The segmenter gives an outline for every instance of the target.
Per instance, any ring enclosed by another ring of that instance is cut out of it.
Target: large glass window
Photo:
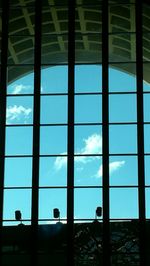
[[[129,265],[140,266],[140,256],[149,249],[141,244],[144,230],[141,225],[141,221],[146,223],[146,232],[149,236],[150,202],[150,77],[150,30],[150,4],[142,2],[140,11],[137,0],[107,0],[72,0],[48,0],[40,1],[41,7],[38,0],[14,0],[10,3],[0,2],[0,181],[0,229],[11,230],[13,225],[26,230],[32,225],[39,241],[33,240],[37,249],[40,263],[45,255],[53,265],[55,261],[59,264],[65,265],[67,257],[70,261],[72,249],[76,266],[97,265],[102,262],[102,252],[107,255],[110,243],[111,252],[108,256],[111,266]],[[12,249],[20,254],[29,254],[29,249],[17,244]],[[3,253],[12,246],[7,244],[3,246]],[[65,236],[69,229],[70,239]],[[5,257],[3,265],[7,265]]]

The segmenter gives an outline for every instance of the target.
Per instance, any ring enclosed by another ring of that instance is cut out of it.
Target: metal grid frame
[[[102,125],[103,137],[103,148],[102,155],[94,155],[97,156],[102,156],[103,164],[103,173],[105,177],[102,185],[96,188],[103,188],[103,264],[111,265],[110,233],[109,192],[110,185],[109,184],[109,156],[118,155],[127,155],[129,156],[136,155],[138,159],[138,175],[139,211],[139,229],[140,251],[140,265],[146,265],[145,242],[145,224],[146,220],[145,209],[145,188],[150,186],[145,186],[144,175],[144,127],[143,110],[143,60],[142,17],[142,2],[136,1],[136,23],[136,58],[137,92],[129,92],[137,95],[137,123],[126,123],[129,124],[137,124],[138,151],[137,154],[109,154],[109,125],[113,124],[126,124],[124,123],[109,123],[109,95],[114,93],[109,93],[109,75],[108,71],[109,65],[109,42],[108,38],[109,34],[108,25],[108,0],[103,0],[102,5],[102,93],[98,93],[102,95],[102,123],[87,123],[87,125]],[[68,95],[68,123],[63,125],[68,126],[68,150],[67,181],[67,220],[68,232],[67,236],[68,250],[68,265],[74,265],[74,204],[74,179],[74,126],[81,123],[75,123],[74,116],[74,99],[75,95],[82,95],[82,93],[75,93],[74,88],[75,78],[74,68],[75,70],[75,7],[76,5],[75,0],[68,2],[68,20],[69,24],[68,33],[68,94],[59,94],[62,95]],[[33,159],[32,186],[32,208],[31,225],[32,229],[31,236],[33,240],[32,260],[31,264],[37,260],[37,251],[38,213],[38,200],[39,178],[39,158],[42,157],[39,152],[40,134],[40,98],[41,70],[41,7],[38,0],[35,0],[35,41],[34,64],[34,94],[28,94],[25,96],[34,96],[34,114],[33,125],[28,125],[33,127],[33,155],[30,155]],[[7,89],[7,48],[11,45],[8,41],[8,24],[9,0],[3,1],[2,24],[2,42],[1,65],[0,114],[1,112],[0,123],[0,177],[0,229],[2,229],[3,213],[3,202],[4,186],[4,174],[5,158],[17,156],[5,156],[6,121],[6,105]],[[17,127],[22,125],[12,125]],[[57,155],[47,155],[49,156],[58,156]],[[120,91],[116,94],[122,94]],[[95,93],[86,93],[89,95]],[[7,124],[7,127],[12,126]],[[58,29],[57,25],[54,26]],[[82,18],[82,12],[80,14]]]

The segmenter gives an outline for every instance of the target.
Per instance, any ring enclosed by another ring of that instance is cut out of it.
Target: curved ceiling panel
[[[28,72],[29,67],[16,68],[17,65],[29,65],[34,63],[34,0],[14,0],[10,9],[9,20],[9,45],[8,54],[9,76],[9,83]],[[135,73],[135,28],[135,8],[134,1],[124,0],[120,1],[112,0],[109,6],[109,59],[111,66],[135,75]],[[67,63],[68,23],[68,17],[67,0],[63,1],[63,6],[61,0],[43,0],[42,23],[42,61],[43,67],[48,65],[65,64]],[[101,38],[102,24],[101,0],[77,0],[76,13],[76,63],[101,63],[101,46],[102,42]],[[149,30],[150,20],[150,6],[145,3],[143,10],[143,61],[150,62],[150,34]],[[145,64],[144,69],[144,79],[150,83],[149,64]],[[0,19],[0,29],[2,24]]]

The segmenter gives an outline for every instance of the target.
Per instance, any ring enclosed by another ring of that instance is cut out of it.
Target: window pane
[[[150,112],[149,108],[150,100],[150,94],[146,94],[148,93],[144,94],[144,121],[146,122],[150,122]]]
[[[102,34],[97,32],[100,31],[101,31],[101,26],[99,23],[95,23],[89,22],[86,23],[87,27],[87,31],[88,31],[86,35],[85,33],[80,31],[80,24],[79,21],[76,25],[76,30],[78,30],[78,32],[75,36],[75,60],[76,64],[83,64],[81,65],[88,64],[93,64],[91,65],[99,64],[99,66],[102,62]],[[89,80],[89,79],[90,78],[86,79]]]
[[[133,5],[135,2],[135,0],[107,0],[111,3],[109,4],[118,4],[119,3],[123,5],[123,3],[126,4],[124,3],[128,4],[132,3]]]
[[[110,156],[109,164],[110,176],[110,185],[115,186],[134,185],[138,185],[138,172],[137,157],[135,156]]]
[[[123,153],[136,153],[137,151],[137,133],[136,126],[132,125],[117,125],[113,126],[110,126],[109,138],[110,144],[110,153],[116,154]]]
[[[75,188],[74,201],[74,218],[77,219],[89,219],[94,220],[95,218],[95,212],[98,206],[102,207],[102,189],[92,188],[77,188],[76,190]],[[102,218],[101,216],[100,218]]]
[[[138,218],[138,190],[135,188],[124,189],[116,188],[118,189],[113,188],[111,189],[110,190],[110,217],[113,219],[129,219]]]
[[[150,188],[146,188],[146,192],[145,190],[146,194],[146,218],[149,219],[150,219],[150,203],[149,205],[150,201]]]
[[[143,74],[144,78],[143,76],[143,81],[144,91],[150,91],[150,79],[149,75],[150,63],[146,62],[144,63],[143,64]]]
[[[19,246],[18,243],[17,239],[18,240],[16,237],[15,240],[11,243],[12,247],[11,245],[11,250],[9,250],[10,248],[10,246],[5,246],[7,251],[7,247],[8,247],[8,251],[5,252],[7,253],[3,253],[2,256],[2,264],[3,266],[9,264],[11,260],[13,262],[14,260],[16,264],[24,266],[29,265],[31,260],[31,257],[28,252],[27,254],[25,249],[22,251],[21,247],[22,248],[21,244],[22,244],[21,242]],[[13,246],[17,246],[18,247],[19,251],[17,250],[17,251],[14,255],[13,248]],[[20,238],[22,237],[24,240],[24,234],[21,234]],[[19,223],[15,223],[17,226],[18,224]],[[19,253],[20,250],[21,248],[22,254],[20,251]],[[30,247],[27,247],[27,251],[28,249]],[[7,225],[6,222],[5,225]],[[16,229],[11,229],[14,230]],[[14,226],[14,222],[13,224]],[[24,242],[26,242],[25,240]],[[27,238],[27,235],[26,236]]]
[[[34,78],[33,67],[31,66],[10,66],[12,67],[8,67],[8,78],[7,76],[8,82],[7,93],[16,95],[17,94],[33,94],[34,82]]]
[[[135,39],[135,34],[133,33],[127,33],[125,34],[111,34],[109,37],[109,62],[135,62],[136,58],[135,54],[136,50]]]
[[[22,214],[22,219],[31,219],[31,190],[27,189],[15,189],[11,190],[5,189],[4,192],[4,207],[3,205],[4,210],[3,219],[10,220],[15,220],[15,212],[16,210],[20,210]],[[27,223],[25,222],[24,222],[22,223]]]
[[[14,7],[12,6],[17,7],[19,8],[23,6],[24,8],[24,6],[28,7],[32,6],[32,8],[35,3],[35,0],[30,1],[32,0],[30,0],[26,2],[25,1],[23,5],[20,1],[21,0],[14,0],[12,1],[11,2],[11,6]]]
[[[136,107],[136,95],[110,95],[109,98],[109,116],[110,122],[134,122],[137,120]]]
[[[34,63],[34,37],[30,36],[15,36],[11,35],[13,36],[9,36],[9,42],[13,47],[16,56],[14,57],[12,52],[10,51],[12,50],[8,50],[8,64],[12,65],[25,64],[33,65]]]
[[[136,80],[135,76],[136,70],[135,64],[128,63],[128,64],[123,63],[125,64],[119,63],[121,64],[111,64],[109,68],[109,91],[112,92],[121,92],[136,91]],[[131,75],[132,74],[134,75]]]
[[[75,97],[75,122],[78,123],[100,123],[102,120],[102,97],[99,95],[89,95],[83,96],[80,95]]]
[[[112,255],[111,259],[112,263],[112,265],[118,266],[123,265],[129,265],[140,266],[140,256],[138,252],[137,254],[136,250],[134,254],[131,253],[131,255],[128,251],[128,254],[122,254],[120,250],[120,254],[118,251],[118,254],[114,252]],[[129,245],[132,243],[127,243],[127,245]]]
[[[135,219],[130,220],[132,221],[127,221],[123,223],[124,222],[120,221],[111,222],[110,226],[111,228],[111,238],[112,248],[113,252],[119,255],[120,252],[123,257],[126,253],[132,253],[139,252],[139,245],[138,247],[139,241],[139,230],[138,232],[139,225],[139,221]]]
[[[62,97],[56,96],[42,96],[41,99],[41,122],[42,124],[55,123],[53,124],[60,123],[67,123],[67,97],[65,96],[60,96]]]
[[[75,129],[75,153],[78,154],[84,155],[85,154],[101,154],[102,152],[102,127],[100,126],[76,126]]]
[[[145,183],[146,185],[150,185],[150,156],[145,156]]]
[[[102,31],[102,8],[101,1],[93,0],[94,1],[88,0],[83,0],[79,1],[75,1],[77,2],[75,3],[79,5],[79,7],[77,10],[76,8],[77,13],[76,18],[76,25],[77,23],[76,31],[79,32],[86,32],[101,33]],[[80,7],[82,4],[82,8],[80,8]],[[82,24],[81,22],[82,20]]]
[[[112,257],[112,265],[119,265],[117,266],[124,265],[134,265],[138,266],[139,264],[139,253],[138,255],[139,249],[139,221],[135,219],[134,221],[133,219],[129,221],[114,221],[110,223],[111,231],[111,237]]]
[[[52,66],[47,68],[43,68],[41,71],[41,93],[67,93],[68,89],[68,67],[66,66],[58,66],[52,67]]]
[[[7,97],[7,101],[6,118],[6,123],[9,124],[29,124],[33,123],[33,97],[29,97],[23,96],[25,97]]]
[[[68,52],[67,41],[68,37],[67,32],[67,24],[65,23],[60,25],[63,27],[64,25],[64,31],[63,35],[61,31],[60,35],[59,33],[55,31],[55,26],[53,22],[52,22],[51,26],[50,24],[45,25],[45,32],[46,32],[48,28],[49,34],[42,35],[42,44],[41,57],[42,65],[48,65],[52,66],[55,65],[66,64],[68,61]],[[58,77],[54,76],[58,79],[59,75],[56,76]],[[57,83],[60,84],[60,83],[61,82]]]
[[[14,8],[10,9],[9,12],[9,19],[8,30],[10,35],[19,35],[21,36],[26,35],[26,36],[30,35],[34,35],[34,8],[28,8],[30,7],[26,8],[21,7],[16,9]],[[17,25],[21,25],[20,27]],[[23,4],[24,6],[24,1]],[[28,24],[27,22],[28,19]],[[30,29],[29,27],[30,24]]]
[[[24,127],[7,127],[6,130],[6,152],[5,150],[6,155],[31,155],[32,153],[32,127],[26,127],[22,126]]]
[[[92,8],[90,7],[94,8],[95,6],[101,8],[102,0],[77,0],[77,4],[80,6],[81,5],[84,7],[86,7],[86,9],[88,8]],[[99,10],[98,13],[96,14],[99,14]]]
[[[43,6],[42,13],[42,35],[47,34],[62,33],[67,33],[68,29],[68,8],[67,1],[60,1],[57,0],[53,1],[53,3],[49,1],[47,1],[47,5]],[[62,48],[62,38],[60,38],[60,48]],[[57,23],[57,28],[55,23],[55,21],[56,19]],[[42,2],[44,5],[43,1]],[[62,49],[61,50],[62,52]],[[56,58],[56,55],[55,56]]]
[[[77,93],[96,92],[101,92],[102,90],[102,69],[100,65],[76,65],[75,70],[75,90]],[[93,78],[94,76],[94,80]]]
[[[52,127],[54,126],[47,127],[49,126],[43,126],[42,128],[41,126],[40,144],[40,154],[44,155],[53,154],[66,154],[67,148],[67,127],[63,126],[58,126]]]
[[[60,212],[60,218],[62,219],[66,219],[67,215],[66,213],[67,199],[67,193],[66,189],[40,189],[39,192],[39,219],[53,219],[53,210],[54,208],[58,208]],[[56,219],[53,220],[57,221]]]
[[[32,159],[30,158],[6,158],[5,161],[5,187],[11,187],[15,186],[16,187],[20,186],[22,187],[31,186],[32,184]]]
[[[150,140],[149,135],[150,137],[150,125],[144,125],[144,147],[145,153],[150,153]]]
[[[2,38],[2,33],[0,33],[0,65],[1,63],[1,50]],[[0,17],[2,17],[1,13],[1,9],[0,12]],[[2,26],[2,21],[1,23],[1,28]]]
[[[96,222],[92,220],[91,221],[87,223],[87,221],[83,221],[79,223],[74,224],[74,251],[75,265],[86,265],[90,266],[91,265],[95,265],[93,266],[99,265],[102,260],[103,244],[102,246],[103,240],[103,223],[101,222]]]
[[[110,2],[109,11],[109,19],[110,23],[109,28],[109,32],[113,33],[116,32],[135,32],[135,23],[134,19],[135,15],[135,5],[130,5],[130,3],[134,3],[134,1],[124,0],[111,0],[113,1],[108,1]]]
[[[75,177],[75,186],[98,186],[102,185],[102,158],[98,156],[75,156],[75,167],[74,171]]]
[[[148,21],[149,23],[149,18],[150,14],[149,16],[150,12],[149,14],[150,10],[150,7],[148,2],[144,1],[143,5],[142,6],[143,23],[143,31],[145,32],[149,32],[149,24]]]
[[[148,49],[150,45],[150,33],[149,32],[147,33],[143,33],[143,59],[144,61],[148,61],[149,63],[150,59],[150,56],[149,49]]]
[[[67,184],[67,158],[66,156],[62,157],[58,156],[56,157],[51,157],[47,158],[47,157],[40,158],[40,180],[39,185],[42,186],[66,186]]]
[[[150,91],[150,83],[143,81],[143,90],[146,91]]]

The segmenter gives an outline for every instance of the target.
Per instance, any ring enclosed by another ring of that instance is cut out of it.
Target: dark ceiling
[[[27,73],[32,71],[32,66],[34,62],[34,0],[14,0],[9,12],[9,43],[8,54],[9,76],[8,78],[10,82]],[[109,59],[111,66],[135,75],[135,50],[136,46],[135,33],[135,11],[134,0],[130,1],[124,0],[119,1],[115,0],[111,0],[109,7]],[[42,63],[43,67],[50,65],[67,64],[68,58],[68,15],[67,0],[64,1],[62,6],[62,0],[43,0],[42,23]],[[101,0],[77,0],[76,13],[76,64],[95,63],[101,63],[102,57],[101,51],[102,45],[101,35],[102,31],[102,23]],[[150,25],[150,7],[148,1],[146,0],[143,9],[143,60],[146,62],[150,62],[150,33],[149,29]],[[144,67],[144,79],[150,83],[149,64],[145,62]],[[23,67],[16,67],[19,65],[26,65]],[[0,29],[2,25],[0,16]]]

